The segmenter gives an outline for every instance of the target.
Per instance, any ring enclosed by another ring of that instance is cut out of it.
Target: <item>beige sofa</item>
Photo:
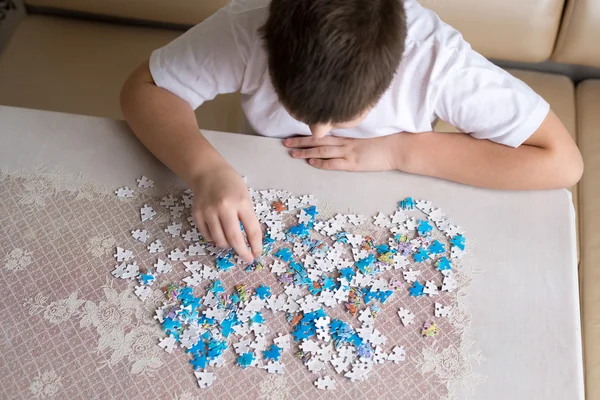
[[[179,35],[184,28],[199,22],[225,4],[227,0],[25,0],[29,12],[15,28],[11,38],[0,55],[0,104],[116,118],[121,118],[118,99],[120,89],[128,74],[148,56],[152,50],[167,43]],[[600,68],[600,0],[524,0],[509,2],[502,0],[457,0],[453,1],[421,0],[423,4],[435,10],[446,21],[460,30],[476,49],[487,57],[499,60],[536,63],[548,60]],[[600,223],[600,134],[596,131],[600,125],[600,80],[583,81],[576,86],[568,76],[514,69],[512,73],[522,79],[547,99],[579,144],[587,166],[583,181],[573,190],[575,204],[579,213],[580,266],[584,352],[586,375],[586,391],[588,399],[600,399],[600,233],[594,230]],[[197,113],[201,128],[240,132],[243,118],[238,95],[225,95],[200,107]],[[452,129],[443,123],[436,129]]]

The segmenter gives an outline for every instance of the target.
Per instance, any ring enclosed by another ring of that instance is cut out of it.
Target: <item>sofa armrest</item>
[[[25,15],[25,7],[22,0],[0,0],[0,53],[1,53],[9,39],[16,25]]]

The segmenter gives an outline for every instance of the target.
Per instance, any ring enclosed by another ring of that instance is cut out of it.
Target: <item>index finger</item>
[[[297,148],[302,148],[319,146],[338,145],[344,142],[345,138],[336,137],[334,136],[328,135],[320,139],[313,136],[296,137],[285,139],[283,143],[286,147]]]
[[[253,209],[249,208],[245,208],[239,212],[239,218],[243,225],[246,232],[246,235],[254,256],[256,258],[260,257],[262,253],[262,232],[260,224]]]
[[[242,234],[240,225],[236,214],[232,212],[229,212],[220,216],[221,223],[226,238],[229,244],[244,261],[251,263],[254,259],[253,255],[247,246]]]

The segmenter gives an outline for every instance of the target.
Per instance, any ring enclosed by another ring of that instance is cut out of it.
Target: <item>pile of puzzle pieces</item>
[[[354,382],[365,379],[374,367],[385,362],[401,363],[406,357],[404,346],[396,345],[388,354],[381,348],[388,340],[375,326],[376,317],[388,300],[399,291],[408,291],[410,298],[430,297],[441,300],[432,302],[432,317],[443,318],[451,315],[452,305],[443,305],[443,295],[458,288],[453,268],[465,251],[465,240],[462,230],[429,202],[407,198],[399,202],[397,211],[390,216],[380,213],[372,218],[371,225],[386,238],[378,241],[371,235],[352,233],[370,224],[364,216],[338,214],[328,219],[320,219],[316,199],[309,195],[297,197],[284,190],[256,191],[250,188],[249,192],[264,233],[262,256],[249,265],[240,260],[233,250],[224,250],[204,241],[191,216],[193,193],[188,189],[181,196],[168,195],[159,204],[169,210],[171,220],[163,232],[188,244],[185,248],[168,249],[146,229],[136,229],[131,232],[132,239],[147,244],[147,252],[160,256],[153,266],[138,266],[131,251],[119,246],[114,254],[117,264],[112,272],[115,277],[138,281],[134,292],[143,302],[152,294],[154,285],[160,286],[165,298],[162,305],[156,309],[156,319],[166,335],[157,342],[168,354],[180,349],[188,353],[200,388],[206,388],[216,380],[216,374],[208,370],[223,366],[227,349],[236,353],[236,363],[240,368],[261,367],[269,373],[284,374],[283,353],[293,351],[311,372],[322,375],[314,383],[318,389],[334,390],[336,381],[324,373],[331,369]],[[252,289],[241,283],[229,289],[224,286],[220,277],[236,268],[242,268],[249,273],[269,268],[280,284],[276,289],[262,284]],[[267,327],[269,313],[285,312],[291,330],[276,335]],[[184,268],[187,274],[178,284],[158,285],[159,277]],[[420,281],[421,270],[409,266],[434,267],[440,274],[441,286],[432,280]],[[337,307],[345,309],[349,318],[357,318],[361,328],[353,328],[351,324],[327,313]],[[407,305],[397,310],[400,324],[408,328],[416,318]],[[425,338],[435,336],[440,330],[433,319],[424,322],[420,334]],[[139,211],[142,223],[153,219],[157,213],[151,205],[144,204]],[[135,191],[125,186],[114,192],[120,199],[134,198]],[[143,176],[138,181],[138,190],[149,189],[155,183]],[[385,271],[397,271],[403,278],[384,279]],[[435,229],[442,234],[434,238]]]

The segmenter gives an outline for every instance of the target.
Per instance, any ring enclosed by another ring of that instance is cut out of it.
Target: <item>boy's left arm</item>
[[[428,132],[415,134],[403,133],[369,139],[350,139],[329,136],[319,140],[311,137],[301,137],[288,139],[284,142],[287,147],[294,149],[291,153],[294,158],[308,159],[312,166],[323,169],[358,171],[368,171],[397,170],[440,178],[480,187],[509,190],[530,190],[563,188],[572,186],[578,182],[583,172],[583,163],[580,152],[567,130],[554,112],[550,111],[541,125],[520,147],[513,148],[487,140],[477,139],[462,133],[446,133]]]

